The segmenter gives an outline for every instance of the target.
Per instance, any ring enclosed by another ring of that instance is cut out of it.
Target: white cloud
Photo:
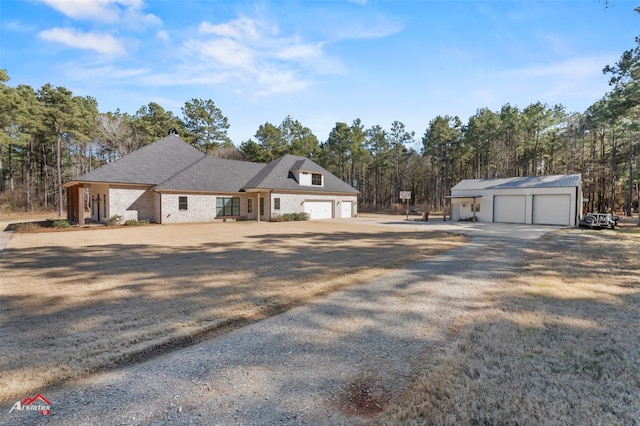
[[[581,81],[596,79],[600,80],[602,77],[602,70],[606,64],[612,63],[615,56],[604,56],[577,57],[571,58],[560,61],[555,61],[547,64],[535,65],[524,68],[519,68],[499,73],[499,76],[507,78],[531,79],[540,78],[552,78],[563,81],[572,82],[576,85]]]
[[[69,63],[69,68],[68,76],[75,80],[80,80],[97,83],[98,82],[108,82],[116,80],[129,81],[134,81],[134,79],[143,79],[149,77],[151,70],[143,68],[120,68],[112,65],[102,66],[95,66],[77,62]]]
[[[119,24],[135,28],[157,25],[161,24],[161,20],[156,16],[152,14],[143,14],[142,9],[146,6],[142,0],[42,0],[48,5],[69,18],[77,20],[88,20],[113,24]]]
[[[215,24],[203,21],[198,28],[198,37],[193,37],[183,42],[183,48],[187,58],[196,58],[201,66],[205,67],[210,74],[224,75],[228,79],[235,80],[242,92],[264,95],[297,91],[302,90],[313,83],[314,78],[324,73],[335,73],[342,69],[337,60],[329,58],[323,50],[324,42],[318,41],[312,42],[303,40],[300,36],[282,35],[277,25],[264,20],[252,19],[245,16],[223,23]],[[299,76],[303,74],[307,75],[304,79]]]
[[[212,34],[220,37],[231,38],[238,40],[255,41],[259,40],[261,36],[266,35],[270,32],[278,32],[275,27],[270,31],[266,31],[266,28],[260,28],[260,23],[257,22],[249,18],[241,17],[241,18],[224,23],[215,25],[205,21],[200,24],[199,29],[199,34],[204,35]]]
[[[205,61],[210,63],[218,68],[233,68],[248,69],[253,68],[254,60],[254,50],[247,46],[230,39],[216,39],[214,40],[190,40],[185,42],[184,46],[189,52]]]
[[[474,105],[487,105],[498,108],[506,102],[522,107],[534,102],[539,101],[550,104],[562,104],[569,110],[580,110],[586,105],[600,98],[606,89],[606,77],[601,72],[605,64],[610,63],[611,58],[605,55],[601,56],[574,57],[559,61],[533,65],[526,67],[500,71],[474,83],[476,87],[470,89],[473,95],[472,100],[466,99]]]
[[[31,24],[25,24],[20,21],[3,21],[0,23],[2,30],[10,31],[17,33],[25,33],[33,31],[37,28]]]
[[[378,39],[387,37],[399,33],[404,30],[405,26],[401,23],[390,20],[386,17],[370,16],[367,20],[351,19],[345,22],[338,22],[338,24],[333,26],[331,36],[333,40],[349,40],[372,39]]]
[[[320,58],[323,54],[322,49],[323,43],[308,43],[306,44],[297,42],[290,45],[285,45],[281,50],[274,53],[276,57],[287,60],[311,60],[315,58]]]
[[[171,40],[169,34],[166,30],[161,30],[156,33],[156,37],[159,39],[167,42]]]
[[[276,67],[263,69],[257,72],[257,78],[262,89],[258,90],[257,95],[262,96],[267,96],[277,94],[297,92],[305,89],[313,83],[310,81],[298,78],[294,70],[284,70]]]
[[[80,49],[98,51],[96,52],[112,55],[121,55],[125,53],[125,49],[119,40],[109,34],[89,33],[84,33],[71,28],[53,28],[39,33],[39,37],[45,40],[63,44],[69,47]]]
[[[585,57],[571,58],[563,61],[559,61],[541,65],[535,65],[530,67],[512,70],[507,73],[511,76],[519,76],[525,78],[554,76],[568,78],[587,78],[602,74],[602,70],[607,63],[610,63],[611,58],[607,56],[599,56],[595,57]]]

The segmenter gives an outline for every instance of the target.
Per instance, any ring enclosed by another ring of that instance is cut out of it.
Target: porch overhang
[[[472,221],[475,222],[477,221],[476,212],[475,206],[477,199],[482,198],[482,195],[462,195],[458,196],[445,196],[444,198],[450,200],[450,204],[453,200],[462,201],[467,201],[471,202],[472,206]],[[449,210],[450,212],[450,220],[452,220],[451,206]],[[446,219],[446,213],[445,216]]]

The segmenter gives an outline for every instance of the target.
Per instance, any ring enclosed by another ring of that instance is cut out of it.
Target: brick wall
[[[111,186],[109,189],[108,200],[108,209],[107,218],[117,215],[122,216],[124,221],[129,220],[141,220],[145,219],[154,222],[158,221],[157,203],[156,198],[159,195],[145,188]]]

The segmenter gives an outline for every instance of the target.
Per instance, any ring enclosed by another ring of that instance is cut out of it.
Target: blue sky
[[[229,135],[236,145],[253,137],[259,125],[269,122],[277,126],[288,115],[310,128],[322,142],[339,120],[350,124],[359,117],[367,128],[377,124],[388,130],[396,119],[415,132],[417,143],[435,115],[457,115],[464,121],[484,106],[496,111],[507,103],[523,108],[537,100],[550,105],[561,103],[570,111],[583,112],[609,90],[607,76],[602,73],[603,66],[616,63],[623,51],[634,47],[634,38],[640,34],[640,15],[633,10],[640,2],[608,0],[538,1],[415,1],[333,0],[299,1],[55,0],[33,1],[3,0],[0,4],[0,67],[8,70],[11,85],[26,84],[36,89],[47,83],[71,89],[75,95],[96,97],[101,112],[120,110],[133,114],[142,106],[154,101],[181,117],[181,108],[190,98],[212,99],[230,121]]]

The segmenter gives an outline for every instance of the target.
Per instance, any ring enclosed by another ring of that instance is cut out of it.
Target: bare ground
[[[143,360],[176,348],[192,344],[286,310],[324,294],[359,283],[457,246],[464,241],[464,237],[421,229],[376,228],[348,223],[327,222],[271,223],[240,222],[186,225],[104,228],[83,232],[56,232],[15,234],[0,256],[0,402],[7,402],[51,385],[134,361]]]
[[[528,231],[531,227],[456,225],[460,230],[473,226],[481,233],[453,252],[373,280],[374,286],[350,286],[350,290],[317,299],[310,305],[151,362],[92,377],[75,386],[45,393],[53,399],[56,409],[48,421],[55,424],[98,422],[106,424],[222,423],[229,424],[356,424],[374,422],[385,424],[639,424],[640,412],[640,328],[640,261],[640,234],[634,226],[614,231],[552,230],[543,238],[517,243],[514,234]],[[502,234],[487,239],[479,236],[503,228]],[[419,231],[403,225],[399,233],[414,233]],[[388,224],[401,224],[397,219],[388,219]],[[380,232],[392,232],[386,228],[374,228]]]

